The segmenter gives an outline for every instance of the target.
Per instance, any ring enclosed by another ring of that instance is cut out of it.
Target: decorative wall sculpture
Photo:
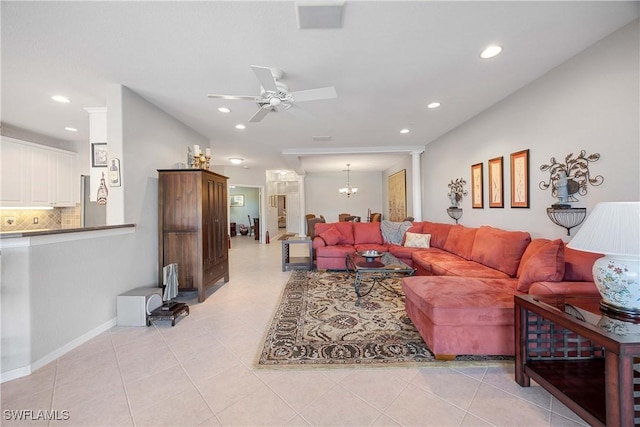
[[[592,177],[589,167],[591,163],[596,162],[600,159],[600,154],[596,153],[587,155],[585,150],[581,150],[578,156],[574,157],[573,153],[569,153],[565,158],[563,163],[556,161],[555,157],[552,157],[549,164],[544,164],[540,166],[540,170],[544,172],[548,171],[550,175],[548,181],[542,181],[538,184],[540,189],[545,190],[551,188],[553,197],[558,198],[560,204],[579,201],[574,195],[578,194],[582,196],[587,195],[588,185],[599,186],[604,182],[604,178],[600,175]]]
[[[451,207],[458,207],[460,202],[462,201],[462,197],[468,194],[466,190],[464,190],[464,185],[466,185],[466,181],[462,178],[458,178],[460,179],[452,180],[448,185],[449,191],[448,196],[451,202]]]

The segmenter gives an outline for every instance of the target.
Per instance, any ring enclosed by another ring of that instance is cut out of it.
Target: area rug
[[[356,306],[356,297],[353,286],[354,276],[346,272],[309,271],[293,271],[284,291],[267,333],[262,351],[258,358],[257,366],[345,365],[406,365],[410,364],[451,366],[454,362],[466,362],[472,365],[481,364],[486,366],[488,362],[505,363],[514,358],[499,356],[458,356],[455,361],[436,361],[405,312],[400,278],[388,278],[383,285],[376,284],[368,295],[362,297],[360,306]],[[363,294],[370,289],[372,283],[365,281],[361,286]]]

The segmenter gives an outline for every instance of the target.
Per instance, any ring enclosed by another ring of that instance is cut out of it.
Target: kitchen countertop
[[[17,238],[28,237],[43,236],[63,234],[74,233],[81,233],[83,232],[116,229],[123,228],[131,228],[135,227],[135,224],[122,224],[118,225],[108,225],[104,226],[82,227],[78,228],[56,229],[26,230],[14,231],[0,232],[0,239]]]

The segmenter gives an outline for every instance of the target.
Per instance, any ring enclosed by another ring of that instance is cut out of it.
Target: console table
[[[640,378],[640,324],[626,321],[603,315],[599,308],[600,296],[555,296],[515,295],[515,322],[516,340],[515,379],[520,386],[529,387],[531,378],[585,420],[595,426],[627,426],[640,425],[640,419],[635,419],[634,405],[640,405]]]

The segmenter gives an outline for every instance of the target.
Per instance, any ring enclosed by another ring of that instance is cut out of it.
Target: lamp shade
[[[598,204],[587,218],[575,237],[569,242],[568,247],[578,250],[616,256],[640,256],[640,202],[603,202]]]
[[[605,256],[596,260],[592,269],[594,282],[602,298],[600,305],[602,310],[606,315],[636,321],[640,321],[640,202],[609,202],[598,204],[567,247],[579,250],[604,254]]]

